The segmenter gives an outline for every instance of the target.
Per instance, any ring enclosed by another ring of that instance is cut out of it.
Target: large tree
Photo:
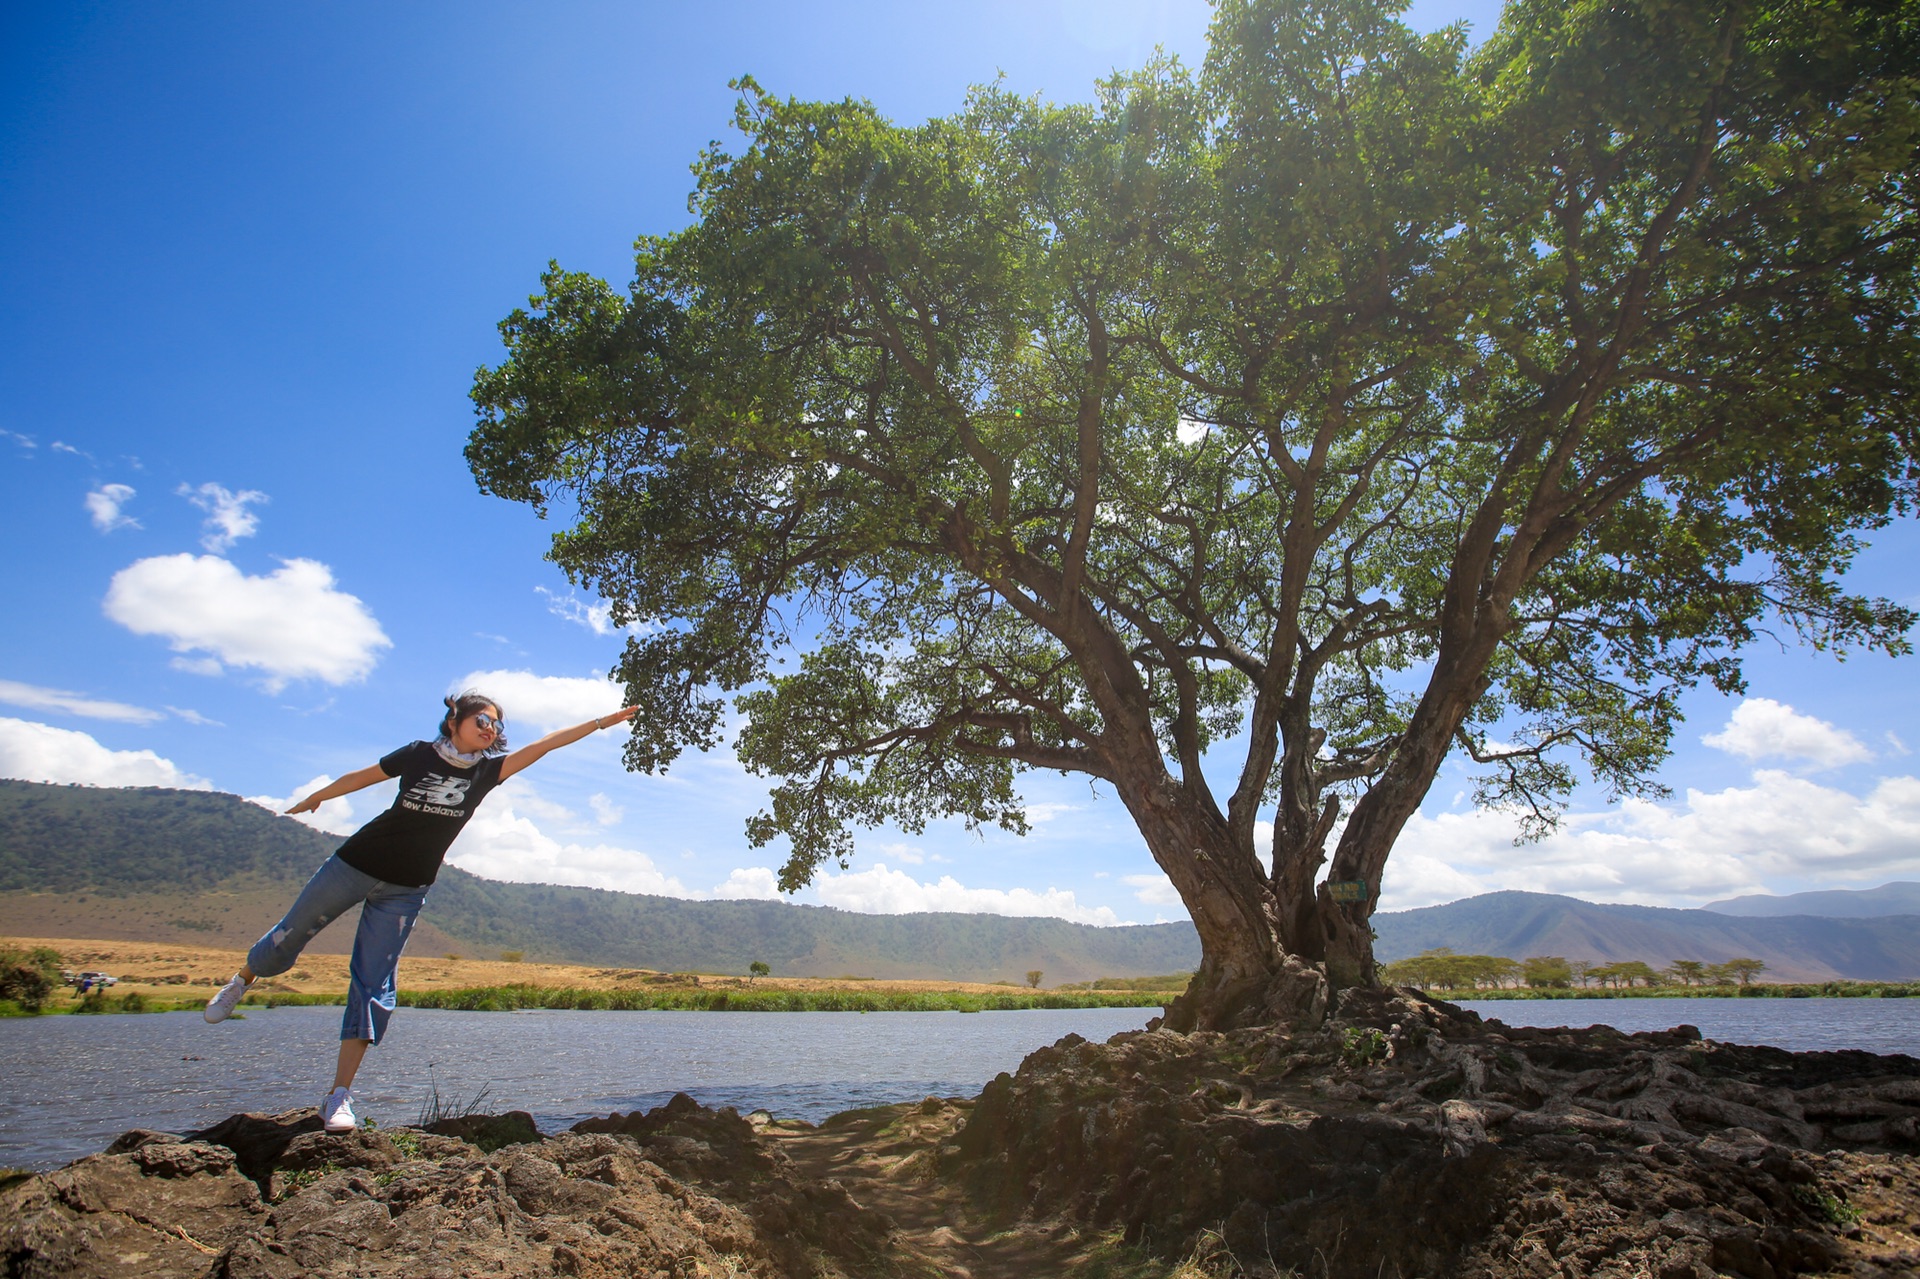
[[[551,267],[538,297],[502,324],[509,358],[477,375],[470,463],[484,489],[566,514],[551,558],[636,627],[618,671],[644,712],[626,758],[646,770],[716,741],[729,693],[745,715],[739,757],[778,783],[750,838],[787,841],[786,889],[850,854],[852,826],[952,816],[1024,830],[1016,777],[1027,768],[1089,774],[1116,790],[1199,927],[1204,966],[1170,1023],[1211,1027],[1312,1012],[1332,989],[1375,980],[1369,921],[1389,852],[1450,755],[1482,765],[1482,799],[1549,824],[1582,763],[1615,795],[1654,792],[1683,691],[1701,682],[1740,689],[1740,648],[1768,628],[1824,647],[1905,650],[1912,613],[1841,587],[1858,535],[1906,513],[1915,495],[1916,20],[1911,2],[1522,0],[1473,54],[1459,30],[1416,36],[1383,0],[1221,0],[1200,74],[1167,60],[1101,85],[1095,104],[1061,106],[982,89],[959,115],[903,128],[863,104],[784,101],[742,81],[741,149],[700,158],[690,227],[640,241],[630,290]],[[1274,829],[1270,870],[1255,851],[1261,821]]]

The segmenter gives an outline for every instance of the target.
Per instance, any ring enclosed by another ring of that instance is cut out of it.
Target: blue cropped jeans
[[[321,929],[357,904],[362,907],[351,958],[348,1000],[340,1038],[380,1041],[397,1002],[396,973],[401,953],[431,887],[391,884],[351,867],[334,855],[315,872],[283,919],[256,942],[247,955],[247,967],[259,978],[284,973]]]

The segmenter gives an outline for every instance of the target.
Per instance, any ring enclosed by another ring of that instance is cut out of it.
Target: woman
[[[288,815],[314,812],[322,803],[398,776],[401,785],[393,805],[355,833],[319,868],[283,919],[254,944],[239,972],[207,1002],[205,1017],[210,1024],[228,1019],[254,980],[286,971],[321,928],[357,904],[363,906],[350,962],[350,982],[334,1084],[320,1110],[326,1131],[347,1132],[359,1126],[351,1104],[351,1086],[367,1047],[380,1041],[397,1000],[395,981],[399,956],[451,843],[488,792],[552,750],[634,717],[638,708],[631,707],[546,736],[509,754],[499,703],[470,691],[444,699],[447,709],[435,742],[415,741],[382,758],[377,764],[346,775],[290,806]]]

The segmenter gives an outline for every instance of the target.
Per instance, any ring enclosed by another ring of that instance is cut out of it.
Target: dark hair
[[[476,713],[491,707],[501,725],[492,742],[484,753],[489,756],[503,753],[508,749],[504,722],[505,716],[497,700],[487,696],[474,689],[468,689],[457,695],[443,698],[443,703],[447,709],[438,729],[438,737],[450,740],[455,726]]]

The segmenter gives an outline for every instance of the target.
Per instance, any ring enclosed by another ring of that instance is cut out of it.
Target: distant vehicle
[[[118,978],[99,971],[86,971],[80,973],[72,979],[72,984],[77,986],[84,984],[97,988],[117,984]]]

